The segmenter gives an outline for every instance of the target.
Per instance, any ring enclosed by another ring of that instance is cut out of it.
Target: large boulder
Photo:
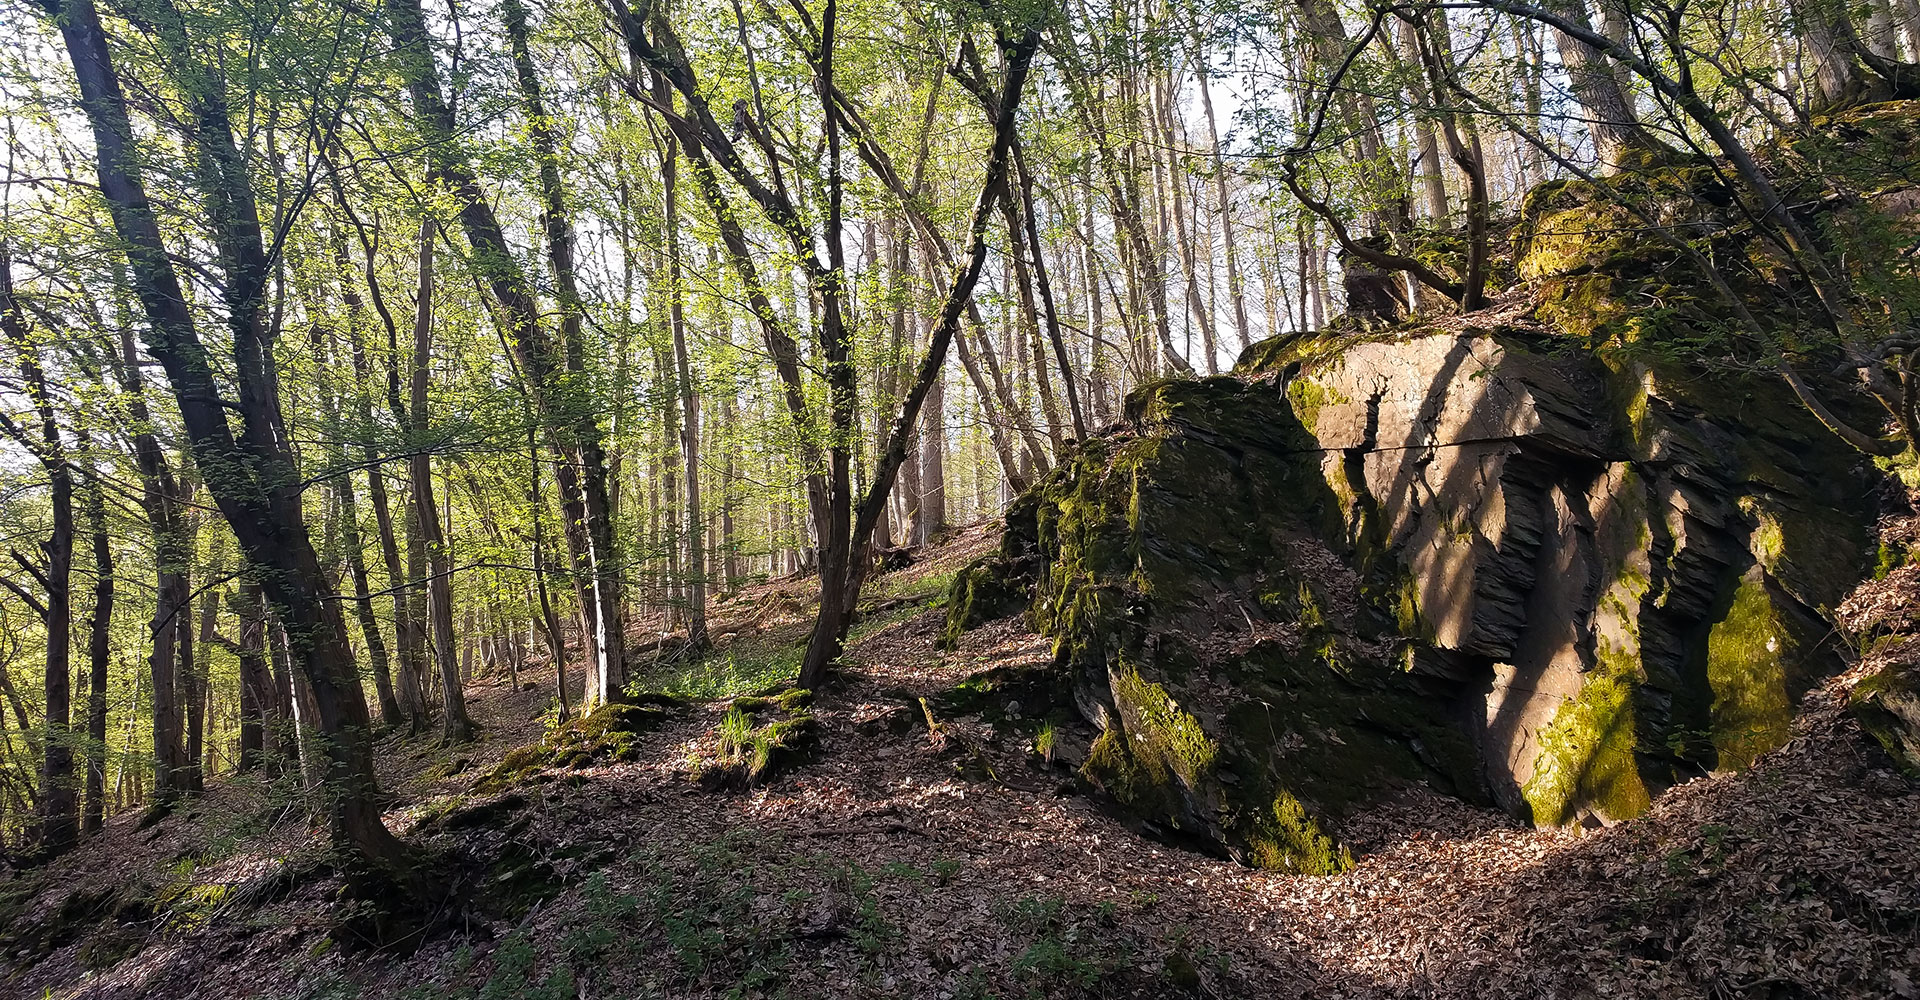
[[[1742,767],[1785,738],[1796,699],[1836,663],[1824,617],[1868,562],[1872,468],[1839,446],[1774,383],[1565,347],[1565,335],[1512,316],[1502,328],[1358,334],[1257,344],[1233,376],[1150,384],[1131,395],[1121,427],[1084,444],[1013,507],[1003,550],[962,576],[966,598],[1004,610],[1009,589],[1029,597],[1032,623],[1054,641],[1082,714],[1102,727],[1082,773],[1150,828],[1266,867],[1325,873],[1349,863],[1338,829],[1356,807],[1414,782],[1472,801],[1492,801],[1537,824],[1606,824],[1638,814],[1665,788],[1691,775]]]

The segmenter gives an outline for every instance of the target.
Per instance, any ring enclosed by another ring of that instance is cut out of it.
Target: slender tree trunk
[[[58,854],[74,846],[79,830],[79,791],[74,781],[74,741],[71,726],[71,645],[72,611],[71,576],[76,530],[73,505],[73,476],[40,357],[14,292],[9,245],[0,241],[0,327],[16,354],[17,371],[39,421],[38,435],[9,420],[5,429],[41,464],[50,485],[51,534],[40,546],[41,558],[37,563],[15,550],[12,560],[41,586],[43,597],[37,600],[20,587],[8,586],[39,613],[45,634],[42,765],[38,798],[40,808],[38,846],[48,854]]]
[[[541,455],[533,429],[529,426],[527,443],[530,469],[528,501],[532,512],[534,532],[532,542],[533,578],[538,599],[538,613],[555,674],[555,685],[560,717],[563,721],[570,716],[564,635],[552,602],[547,582],[544,522],[540,512],[544,504],[540,486]]]
[[[1413,122],[1421,183],[1421,213],[1437,225],[1444,225],[1448,214],[1445,180],[1441,167],[1438,141],[1432,122],[1425,115],[1430,114],[1434,98],[1417,75],[1408,90],[1417,104],[1420,116]],[[1403,57],[1414,66],[1422,66],[1415,25],[1402,19],[1398,25]]]
[[[735,513],[737,502],[738,450],[735,446],[737,434],[734,393],[725,390],[719,397],[723,462],[720,525],[724,570],[723,591],[728,594],[737,593],[745,576],[740,555],[740,542],[735,521]]]
[[[1058,307],[1055,301],[1053,286],[1045,260],[1037,218],[1033,176],[1027,167],[1025,150],[1016,143],[1014,151],[1022,208],[1020,215],[1025,221],[1025,242],[1031,254],[1034,280],[1045,316],[1047,336],[1067,400],[1076,442],[1087,437],[1088,427],[1067,346],[1061,330]],[[1046,385],[1044,352],[1037,343],[1034,350],[1036,370],[1041,376],[1042,385]],[[1011,244],[1017,247],[1021,241],[1015,239]]]
[[[946,443],[945,390],[944,378],[937,378],[930,384],[921,421],[918,502],[919,515],[915,521],[915,539],[917,544],[928,545],[947,528],[947,496],[945,462]]]
[[[442,739],[448,746],[466,742],[473,738],[473,726],[466,713],[461,677],[455,651],[456,641],[452,603],[452,567],[448,539],[440,522],[433,479],[432,452],[424,436],[429,426],[429,386],[431,377],[434,276],[434,225],[430,218],[422,219],[419,242],[417,307],[413,331],[413,356],[410,387],[410,427],[414,436],[409,463],[414,512],[428,559],[429,575],[427,593],[432,648],[442,687]]]
[[[267,740],[269,721],[276,698],[266,650],[266,619],[264,598],[259,584],[251,579],[242,579],[235,604],[239,620],[239,750],[237,768],[241,773],[262,767],[266,762]]]
[[[193,592],[191,568],[182,566],[181,577],[184,598],[177,612],[177,645],[179,657],[175,678],[178,689],[175,700],[181,706],[184,736],[179,786],[182,792],[197,793],[203,790],[204,781],[200,765],[203,749],[205,715],[204,678],[195,634],[191,596]],[[185,552],[190,560],[197,551],[198,518],[187,513],[181,520]],[[190,492],[185,501],[190,504],[193,496]]]
[[[94,603],[89,628],[89,674],[87,712],[85,807],[82,819],[82,833],[93,834],[102,830],[104,816],[105,748],[107,716],[107,689],[111,652],[111,622],[115,599],[114,562],[106,520],[101,479],[97,468],[88,479],[87,507],[94,567]]]
[[[393,608],[395,647],[393,683],[399,710],[413,734],[423,732],[428,724],[428,709],[420,679],[425,669],[425,625],[416,596],[416,583],[423,575],[414,556],[420,547],[410,518],[406,522],[409,561],[403,564],[396,535],[382,457],[373,436],[371,369],[357,324],[349,331],[356,386],[354,409],[360,425],[367,429],[360,441],[366,472],[369,502],[374,511],[377,536]],[[399,427],[408,427],[407,407],[400,394],[399,330],[382,292],[375,267],[375,246],[341,194],[338,199],[341,210],[353,221],[367,259],[363,277],[369,296],[387,332],[386,402]],[[342,294],[352,316],[358,317],[362,302],[349,283]],[[343,241],[336,241],[336,259],[343,274],[350,269]]]
[[[1041,334],[1032,274],[1028,266],[1025,233],[1020,214],[1012,198],[1002,200],[1002,212],[1008,236],[1010,279],[1018,290],[1020,329],[1019,340],[1031,360],[1029,366],[1048,431],[1049,455],[1055,457],[1064,454],[1066,443],[1062,421],[1045,360],[1046,352],[1040,344]],[[1037,247],[1032,254],[1038,256]]]
[[[130,322],[121,324],[118,376],[134,427],[134,451],[143,486],[141,503],[149,524],[154,544],[156,574],[154,614],[149,627],[149,672],[152,683],[151,728],[153,745],[156,800],[163,806],[171,802],[185,767],[182,716],[176,697],[177,638],[185,613],[188,593],[184,570],[188,555],[182,535],[184,493],[156,437],[146,403]]]
[[[377,699],[383,722],[389,726],[398,725],[403,718],[393,686],[386,645],[374,612],[359,518],[356,493],[351,475],[344,472],[331,480],[332,493],[338,504],[340,543],[354,591],[353,607],[372,669]],[[331,365],[335,347],[330,330],[316,324],[309,339],[319,368],[317,386],[322,415],[330,423],[338,424],[340,418],[337,393],[334,388]],[[330,462],[343,467],[347,464],[347,451],[342,443],[330,440],[326,446]],[[349,301],[350,312],[358,313],[357,303]],[[355,396],[364,400],[364,396],[356,391]],[[348,298],[357,299],[350,291]]]
[[[214,758],[214,732],[217,722],[217,709],[213,703],[210,671],[204,664],[197,672],[198,738],[190,743],[199,743],[194,758],[195,776],[199,783],[197,790],[203,790],[206,782],[213,774],[211,762]],[[221,591],[214,578],[221,574],[220,546],[216,541],[214,558],[208,569],[209,580],[202,589],[197,643],[203,664],[210,662],[211,652],[217,641],[217,620]]]
[[[1244,352],[1252,343],[1239,260],[1239,250],[1235,237],[1227,167],[1220,143],[1214,104],[1211,97],[1210,74],[1203,59],[1196,59],[1196,74],[1208,131],[1209,146],[1214,163],[1214,183],[1220,219],[1228,293],[1234,312],[1235,330],[1240,348]]]
[[[688,642],[696,650],[708,646],[703,512],[701,503],[699,399],[692,380],[684,316],[677,196],[677,140],[669,135],[662,157],[662,168],[670,327],[677,400],[682,412],[678,445],[686,479],[685,491],[687,559],[686,589]]]
[[[445,102],[430,51],[430,39],[419,0],[386,0],[396,47],[402,53],[417,126],[428,143],[435,169],[452,183],[461,201],[461,222],[472,247],[491,261],[489,285],[522,366],[522,375],[561,460],[556,477],[573,524],[567,534],[576,567],[585,568],[585,602],[595,666],[585,700],[596,704],[620,699],[627,680],[621,570],[614,530],[614,497],[608,459],[593,407],[578,395],[585,390],[582,312],[573,258],[574,235],[561,184],[557,143],[528,46],[524,6],[510,0],[501,8],[539,164],[541,205],[548,255],[561,307],[559,351],[545,334],[531,287],[516,263],[503,231],[456,143],[457,128],[451,107]]]

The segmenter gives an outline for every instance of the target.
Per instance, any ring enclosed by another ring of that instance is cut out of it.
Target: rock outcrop
[[[1781,350],[1806,373],[1832,371],[1793,271],[1732,205],[1722,172],[1703,161],[1679,161],[1535,188],[1507,236],[1501,305],[1466,316],[1383,331],[1361,317],[1324,334],[1256,343],[1230,376],[1146,385],[1131,395],[1120,427],[1084,444],[1010,508],[1001,551],[960,574],[949,605],[949,632],[1022,608],[1054,643],[1080,713],[1102,727],[1081,774],[1152,829],[1268,867],[1330,872],[1348,863],[1338,829],[1356,806],[1414,781],[1546,825],[1604,825],[1639,814],[1666,788],[1693,775],[1743,768],[1785,739],[1799,697],[1840,662],[1829,611],[1873,563],[1871,530],[1882,474],[1824,429],[1761,360]],[[1859,108],[1802,143],[1768,151],[1816,226],[1885,257],[1920,233],[1911,151],[1920,147],[1920,102]],[[1908,767],[1920,752],[1920,684],[1890,673],[1857,694],[1859,716]],[[1726,294],[1739,295],[1763,330],[1729,324]],[[1843,418],[1870,427],[1877,413],[1830,392]],[[1823,183],[1859,196],[1821,198]]]
[[[1081,773],[1152,829],[1268,867],[1324,873],[1347,864],[1338,824],[1357,806],[1415,781],[1472,801],[1492,801],[1537,824],[1604,824],[1639,814],[1665,787],[1695,774],[1742,767],[1785,738],[1796,699],[1836,663],[1824,615],[1869,563],[1873,468],[1833,441],[1776,383],[1581,350],[1522,316],[1503,326],[1268,342],[1253,349],[1233,376],[1147,385],[1130,398],[1123,427],[1087,443],[1012,507],[1001,551],[959,576],[950,606],[952,630],[1030,602],[1029,614],[1069,670],[1078,709],[1102,728]]]
[[[1852,691],[1850,708],[1862,727],[1890,756],[1898,768],[1911,777],[1920,779],[1920,666],[1907,662],[1894,662],[1863,679]]]
[[[1518,329],[1263,345],[1235,376],[1148,386],[1130,399],[1125,428],[1090,442],[1014,507],[1001,553],[959,577],[950,624],[1006,612],[1024,591],[1036,626],[1055,639],[1082,713],[1102,726],[1082,773],[1163,834],[1223,847],[1251,864],[1321,872],[1343,866],[1337,823],[1355,806],[1409,781],[1500,805],[1539,824],[1606,823],[1636,815],[1665,787],[1690,775],[1743,766],[1785,738],[1794,702],[1833,662],[1823,615],[1867,563],[1871,469],[1836,447],[1771,384],[1664,372],[1643,363],[1612,369],[1591,353],[1552,354]]]

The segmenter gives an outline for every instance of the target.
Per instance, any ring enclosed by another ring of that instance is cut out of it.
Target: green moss
[[[640,702],[608,703],[551,731],[541,742],[511,749],[500,762],[475,782],[472,791],[486,795],[542,780],[543,771],[565,769],[578,770],[598,764],[633,762],[639,758],[638,737],[658,727],[677,708],[677,701],[653,694]]]
[[[1858,683],[1850,694],[1849,709],[1866,733],[1882,746],[1900,769],[1911,777],[1920,779],[1920,671],[1909,665],[1896,663],[1887,665]]]
[[[111,968],[126,958],[138,952],[145,942],[146,934],[138,928],[116,923],[108,925],[89,936],[79,948],[76,956],[82,968],[92,971],[98,971]]]
[[[1709,732],[1721,770],[1739,770],[1750,766],[1758,756],[1782,744],[1790,734],[1793,709],[1788,695],[1785,660],[1794,654],[1795,639],[1783,625],[1759,573],[1751,573],[1741,582],[1726,616],[1712,627],[1708,642],[1707,668],[1712,697]]]
[[[1394,622],[1400,636],[1429,643],[1434,640],[1435,632],[1433,626],[1420,611],[1418,585],[1411,573],[1403,570],[1396,575],[1396,586],[1392,589]]]
[[[1755,521],[1756,525],[1750,537],[1749,549],[1761,566],[1771,569],[1775,568],[1786,555],[1786,537],[1781,522],[1753,497],[1742,497],[1738,504],[1739,508]]]
[[[1161,685],[1145,681],[1134,668],[1128,667],[1116,674],[1112,691],[1131,732],[1136,757],[1147,756],[1155,760],[1155,769],[1171,772],[1189,787],[1196,787],[1210,778],[1219,754],[1219,747],[1205,732],[1197,719],[1180,708]]]
[[[1273,801],[1270,814],[1261,818],[1249,835],[1248,861],[1253,867],[1314,875],[1336,874],[1352,869],[1353,861],[1350,851],[1327,836],[1299,800],[1291,794],[1282,792]]]
[[[718,728],[718,764],[702,774],[702,781],[712,787],[751,787],[762,784],[801,757],[818,740],[819,724],[815,716],[803,709],[811,701],[811,692],[805,689],[793,689],[775,696],[735,698]]]
[[[1591,807],[1610,820],[1622,820],[1642,814],[1652,801],[1635,759],[1638,741],[1634,693],[1642,674],[1636,658],[1611,649],[1602,641],[1599,662],[1585,677],[1578,696],[1565,700],[1549,724],[1540,731],[1533,774],[1521,790],[1537,825],[1564,825],[1573,821],[1582,807]]]
[[[1897,541],[1883,540],[1877,548],[1873,575],[1874,580],[1884,580],[1894,570],[1908,564],[1913,558],[1913,552],[1905,545]]]
[[[1285,394],[1302,426],[1311,434],[1316,430],[1319,413],[1325,406],[1347,404],[1353,400],[1338,390],[1329,388],[1309,378],[1290,379]]]
[[[1016,577],[1018,571],[1004,557],[990,556],[973,562],[955,575],[946,597],[947,617],[940,644],[943,648],[954,649],[963,633],[984,623],[1015,614],[1027,606],[1029,600],[1026,589]]]

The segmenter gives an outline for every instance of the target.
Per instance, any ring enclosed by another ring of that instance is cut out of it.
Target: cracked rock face
[[[1472,332],[1263,345],[1239,376],[1145,386],[1132,397],[1123,429],[1088,443],[1017,504],[992,571],[1032,595],[1031,616],[1074,676],[1076,704],[1104,729],[1082,772],[1151,830],[1271,868],[1331,872],[1347,864],[1339,823],[1354,807],[1411,783],[1502,807],[1537,824],[1606,824],[1638,814],[1666,787],[1696,774],[1742,767],[1784,739],[1797,698],[1837,663],[1824,614],[1868,566],[1873,470],[1837,445],[1774,384],[1533,348],[1517,335]]]
[[[1482,333],[1363,344],[1301,366],[1288,398],[1320,400],[1311,429],[1356,498],[1344,525],[1351,544],[1370,532],[1410,576],[1420,623],[1412,669],[1461,680],[1490,791],[1502,805],[1539,823],[1605,823],[1635,815],[1661,788],[1695,773],[1741,767],[1785,738],[1794,701],[1832,662],[1820,609],[1835,605],[1868,559],[1870,470],[1829,442],[1775,387],[1629,365],[1612,370],[1590,356],[1546,357]]]

